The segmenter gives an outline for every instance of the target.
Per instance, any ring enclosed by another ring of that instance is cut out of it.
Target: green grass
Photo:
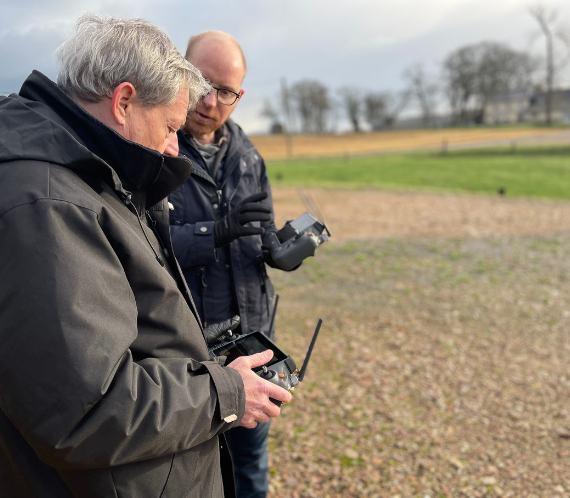
[[[267,162],[270,179],[275,186],[365,189],[421,190],[486,194],[496,194],[500,188],[505,189],[508,197],[534,197],[560,199],[570,199],[570,147],[519,147],[513,152],[508,148],[500,148],[453,151],[443,154],[437,152],[361,157]]]

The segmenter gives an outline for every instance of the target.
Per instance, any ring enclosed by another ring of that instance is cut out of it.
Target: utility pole
[[[555,21],[555,15],[553,12],[549,17],[543,6],[540,5],[530,10],[530,13],[538,23],[542,32],[545,37],[546,45],[546,104],[545,108],[546,116],[546,122],[549,127],[552,123],[552,101],[555,70],[553,48],[553,36],[552,31],[549,25]]]
[[[285,76],[281,80],[281,97],[283,109],[283,113],[285,117],[286,123],[284,134],[285,141],[286,153],[288,159],[292,159],[293,157],[292,129],[290,107],[290,98],[286,80]]]

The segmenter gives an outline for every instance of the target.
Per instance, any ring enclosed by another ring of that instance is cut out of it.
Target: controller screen
[[[290,226],[292,227],[300,233],[305,231],[318,222],[313,216],[308,213],[306,213],[301,216],[295,220],[289,222]]]
[[[227,347],[216,351],[216,356],[227,356],[226,365],[240,356],[247,356],[262,352],[268,349],[273,350],[274,354],[273,358],[265,366],[269,366],[288,358],[283,352],[269,344],[264,344],[259,338],[254,335],[250,335],[235,343],[231,344]]]

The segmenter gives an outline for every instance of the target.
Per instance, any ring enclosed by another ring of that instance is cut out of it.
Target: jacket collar
[[[193,161],[193,165],[192,174],[201,178],[216,186],[216,184],[208,172],[204,159],[192,143],[192,137],[179,130],[177,133],[180,153],[183,157],[187,157]]]
[[[240,159],[245,152],[254,149],[254,147],[241,128],[230,118],[224,125],[224,132],[228,140],[228,149],[224,158],[224,170],[223,175],[226,180],[222,183],[222,187],[227,180],[240,163]],[[205,163],[201,155],[192,144],[191,137],[179,129],[178,134],[180,153],[190,158],[194,164],[192,174],[205,180],[217,187],[216,183],[211,177],[208,171]]]
[[[31,101],[46,104],[43,114],[64,129],[93,154],[102,160],[105,164],[96,166],[91,161],[87,169],[100,169],[106,166],[118,175],[120,182],[116,182],[116,176],[112,174],[117,191],[123,188],[142,196],[146,200],[141,207],[153,206],[184,183],[192,172],[192,164],[187,158],[166,156],[126,139],[84,110],[62,91],[55,83],[38,71],[33,71],[20,89],[20,96]],[[42,106],[38,109],[41,114]]]

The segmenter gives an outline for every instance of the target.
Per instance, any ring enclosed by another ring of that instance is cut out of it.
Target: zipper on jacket
[[[148,210],[146,210],[146,217],[147,221],[149,224],[149,226],[157,239],[165,257],[169,258],[170,254],[160,236],[156,227],[157,222],[153,219]]]
[[[235,282],[232,265],[231,248],[231,244],[227,244],[223,249],[225,253],[225,268],[226,268],[231,290],[231,301],[232,313],[241,315]],[[230,210],[229,206],[226,210],[226,203],[222,204],[223,192],[222,190],[217,190],[216,193],[218,197],[219,212],[220,218],[227,214]],[[240,245],[239,244],[239,239],[233,243]]]
[[[197,268],[197,273],[200,279],[200,292],[201,302],[203,321],[203,327],[207,327],[205,298],[206,292],[207,287],[208,287],[206,279],[205,269],[204,265]]]
[[[266,302],[268,317],[270,316],[270,308],[269,295],[267,291],[267,283],[268,277],[263,256],[258,254],[257,261],[261,278],[261,285],[262,293],[265,294]]]
[[[147,235],[145,231],[140,218],[139,213],[135,205],[131,202],[132,195],[129,191],[125,193],[121,193],[122,198],[123,196],[123,201],[127,207],[132,208],[137,217],[140,227],[146,240],[152,251],[155,256],[155,258],[162,267],[165,267],[165,263],[163,259],[159,256],[149,240]]]
[[[222,190],[216,190],[210,194],[210,202],[213,210],[214,216],[214,221],[219,221],[224,215],[222,203]]]
[[[228,244],[222,249],[225,254],[225,267],[228,273],[228,278],[230,283],[232,304],[231,303],[232,313],[241,315],[237,295],[232,267],[231,248],[231,244]],[[223,218],[225,214],[230,211],[230,207],[226,209],[226,203],[222,204],[223,194],[223,190],[216,190],[217,200],[219,209],[217,214],[219,219]],[[239,244],[239,240],[234,243]]]
[[[195,317],[197,322],[202,326],[198,311],[195,306],[188,288],[186,287],[184,278],[179,270],[179,266],[175,263],[173,272],[175,276],[174,278],[190,310]],[[115,191],[116,195],[120,198],[130,211],[137,216],[140,225],[140,218],[136,209],[131,200],[132,194],[127,191]],[[153,246],[149,241],[145,234],[146,239],[154,253],[157,260],[160,263],[162,259],[156,253]],[[159,235],[156,233],[157,238],[160,244],[162,244],[164,253],[169,257],[168,252]],[[154,223],[153,225],[156,226],[156,221],[151,218]],[[141,228],[144,234],[144,229],[141,224]],[[165,266],[163,263],[161,266]]]

